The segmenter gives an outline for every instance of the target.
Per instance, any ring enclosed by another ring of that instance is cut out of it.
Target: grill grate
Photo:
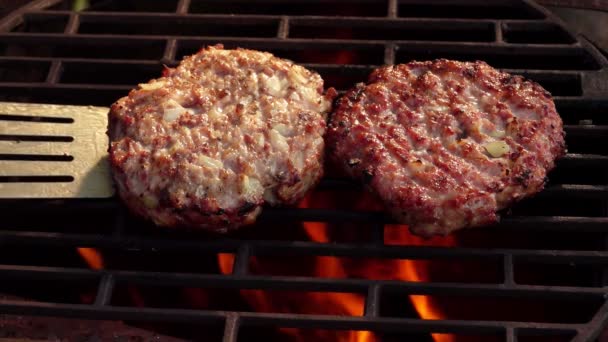
[[[559,163],[545,192],[514,207],[495,228],[458,233],[459,247],[444,248],[428,244],[388,245],[388,219],[381,213],[346,208],[266,209],[255,227],[224,238],[197,233],[160,231],[128,215],[116,200],[2,200],[3,223],[0,229],[0,292],[23,288],[23,284],[44,282],[48,294],[32,296],[38,301],[0,300],[0,314],[60,316],[102,320],[146,321],[209,326],[210,335],[226,342],[244,340],[257,329],[280,327],[332,330],[369,330],[389,339],[400,334],[454,333],[511,342],[535,339],[589,341],[596,338],[608,320],[607,288],[608,242],[608,144],[608,62],[591,43],[571,34],[553,15],[529,1],[466,2],[395,0],[317,1],[242,0],[92,1],[88,11],[70,12],[71,1],[37,0],[0,20],[0,100],[71,104],[108,105],[138,83],[159,75],[163,65],[175,65],[180,59],[207,44],[223,43],[227,47],[245,47],[269,51],[318,71],[329,86],[344,90],[379,65],[442,57],[466,60],[482,59],[499,68],[534,79],[552,92],[566,126],[569,153]],[[340,316],[312,313],[249,312],[226,305],[210,308],[129,305],[120,302],[121,289],[132,286],[159,288],[193,287],[206,289],[357,293],[366,299],[360,316]],[[448,273],[429,283],[360,277],[334,279],[301,274],[257,274],[251,258],[297,260],[319,256],[357,260],[426,260],[437,263],[455,263],[466,277]],[[410,294],[449,298],[480,308],[474,315],[450,315],[444,320],[425,320],[397,312]],[[91,270],[73,258],[48,257],[74,253],[76,247],[95,247],[114,264],[103,270]],[[287,231],[298,230],[302,222],[329,222],[330,242],[311,242]],[[539,321],[526,319],[526,306],[520,303],[535,302],[568,314]],[[317,193],[359,191],[356,185],[342,179],[324,179]],[[206,265],[220,253],[233,256],[232,274],[224,275]],[[70,293],[82,288],[94,288],[90,302],[74,299]],[[492,315],[493,306],[508,300],[515,314]],[[30,157],[2,155],[1,160]],[[529,276],[538,272],[549,276],[535,278]],[[175,266],[161,263],[166,256]],[[0,133],[0,141],[12,139]],[[349,239],[355,229],[357,239]]]

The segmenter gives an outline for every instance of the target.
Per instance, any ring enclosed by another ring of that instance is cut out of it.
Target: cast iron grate
[[[532,339],[590,341],[596,338],[608,320],[607,288],[608,168],[608,62],[591,43],[571,34],[554,16],[530,1],[424,1],[420,0],[294,1],[266,0],[254,3],[247,0],[93,1],[87,11],[72,12],[72,1],[37,0],[0,20],[0,100],[50,103],[108,105],[138,83],[157,76],[164,65],[171,65],[204,45],[222,43],[227,47],[245,47],[266,50],[319,71],[328,85],[343,90],[366,77],[375,66],[429,58],[484,59],[494,66],[535,79],[551,92],[566,125],[569,152],[550,176],[551,182],[543,193],[516,206],[496,227],[459,234],[460,246],[447,248],[409,244],[398,246],[386,244],[388,219],[381,213],[344,208],[266,209],[258,226],[227,238],[156,230],[127,215],[116,200],[3,200],[0,231],[0,292],[21,287],[26,283],[43,282],[57,294],[36,297],[36,301],[0,300],[0,314],[61,316],[103,320],[173,322],[177,324],[208,325],[222,341],[247,340],[248,331],[264,327],[340,330],[369,330],[382,336],[437,333],[472,335],[512,342]],[[352,316],[243,311],[222,307],[204,309],[124,305],[115,299],[121,286],[186,287],[359,293],[366,299],[362,315]],[[495,270],[494,274],[466,279],[455,277],[429,282],[358,278],[333,279],[304,275],[256,274],[251,266],[251,258],[304,258],[318,256],[363,259],[454,261],[462,267],[483,267]],[[396,315],[390,306],[411,294],[467,298],[482,309],[473,316],[458,316],[436,321]],[[90,270],[82,263],[55,261],[46,255],[74,252],[75,247],[94,247],[116,261],[108,269]],[[314,242],[284,234],[286,227],[298,226],[303,222],[328,222],[335,232],[330,242]],[[573,311],[573,315],[539,321],[526,321],[518,301],[545,302],[548,308]],[[233,255],[232,274],[189,268],[192,260],[211,260],[220,253]],[[317,191],[349,192],[356,186],[342,179],[325,179]],[[84,282],[96,289],[90,301],[74,301],[67,292]],[[515,314],[491,318],[488,304],[512,300]],[[183,267],[125,261],[152,258],[157,254],[172,255]],[[357,241],[344,238],[344,229],[354,229],[361,235]],[[536,278],[528,276],[539,272],[550,276]],[[16,158],[6,154],[1,160]]]

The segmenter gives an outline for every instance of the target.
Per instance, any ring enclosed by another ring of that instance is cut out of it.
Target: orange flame
[[[104,264],[103,259],[99,251],[93,248],[78,247],[77,250],[78,252],[88,265],[92,269],[99,270],[104,268]]]
[[[332,293],[329,298],[330,302],[323,305],[333,306],[338,311],[343,311],[352,316],[359,316],[363,315],[363,308],[365,304],[365,299],[363,295],[351,293]],[[345,266],[338,258],[320,256],[315,258],[316,265],[315,266],[316,274],[321,277],[342,278],[348,277],[348,272],[345,268]],[[327,224],[323,223],[308,222],[304,222],[302,226],[312,241],[326,243],[330,242]],[[372,342],[377,340],[374,334],[368,331],[349,331],[338,341],[349,342]],[[307,201],[303,201],[302,205],[308,205]]]
[[[365,263],[365,270],[356,273],[375,279],[389,279],[413,282],[427,282],[433,280],[430,273],[432,266],[430,261],[426,260],[382,260]],[[435,237],[428,240],[411,234],[406,225],[385,224],[384,229],[384,245],[418,246],[441,246],[446,247],[456,245],[456,238],[452,235],[445,237]],[[410,295],[409,297],[414,307],[422,319],[431,320],[443,319],[447,316],[442,312],[438,303],[432,297],[424,295]],[[359,210],[383,210],[382,204],[367,192],[350,199],[352,208]],[[436,342],[454,342],[453,336],[448,334],[431,334]],[[337,195],[332,202],[341,203],[349,200],[338,198],[343,196]],[[318,240],[311,236],[316,242],[327,242]]]
[[[353,316],[362,316],[365,300],[363,295],[355,293],[339,293],[311,292],[294,294],[290,293],[272,298],[266,290],[242,290],[241,295],[256,311],[267,312],[295,312]],[[391,279],[415,282],[432,281],[431,270],[431,262],[426,260],[373,260],[361,264],[351,264],[339,258],[327,256],[316,256],[312,263],[314,275],[325,278],[344,278],[360,276],[377,279]],[[374,342],[379,340],[376,335],[368,331],[321,331],[305,332],[291,328],[281,328],[279,331],[289,336],[295,341],[307,341]],[[454,236],[434,238],[427,240],[411,235],[405,225],[384,225],[384,244],[389,245],[415,245],[451,246],[457,244]],[[378,210],[377,202],[365,196],[354,199],[344,200],[334,193],[318,195],[314,193],[302,201],[300,206],[305,208],[341,205],[350,201],[350,207],[361,210]],[[411,302],[422,319],[430,320],[443,319],[445,315],[438,304],[432,297],[424,295],[409,295]],[[311,241],[322,243],[331,243],[330,228],[328,223],[305,222],[301,225]],[[104,269],[104,261],[100,252],[93,248],[79,247],[77,251],[92,270]],[[235,255],[221,252],[218,256],[219,269],[225,274],[232,274]],[[198,289],[185,289],[184,294],[191,300],[195,299],[196,306],[205,307],[208,297]],[[432,334],[434,342],[456,342],[455,336],[448,334]],[[144,306],[144,299],[136,289],[128,288],[130,295],[137,306]],[[262,271],[268,266],[253,256],[250,261],[250,268],[254,271]]]
[[[416,282],[432,281],[430,272],[431,262],[424,260],[373,260],[355,264],[339,258],[327,256],[316,256],[312,262],[315,276],[329,278],[366,277],[376,279],[389,279]],[[362,316],[365,299],[363,295],[352,293],[305,293],[303,299],[300,293],[296,299],[285,296],[278,298],[271,297],[267,292],[259,290],[245,290],[240,292],[247,302],[257,311],[270,312],[280,312],[294,309],[294,305],[299,306],[296,310],[306,311],[307,307],[313,307],[324,314]],[[330,193],[314,193],[304,199],[299,206],[303,208],[347,206],[360,210],[380,210],[378,203],[367,195],[345,199],[343,194]],[[290,336],[296,341],[307,341],[374,342],[380,339],[370,331],[349,331],[330,334],[318,331],[313,337],[296,329],[281,328],[281,332]],[[450,246],[456,244],[455,237],[441,237],[427,240],[411,235],[405,225],[385,225],[385,245],[419,245]],[[411,295],[410,300],[421,318],[429,320],[441,319],[446,316],[432,297],[424,295]],[[334,227],[327,223],[305,222],[301,225],[311,241],[322,243],[331,243],[330,229]],[[226,274],[231,272],[234,256],[227,254],[218,256],[221,271]],[[251,257],[250,264],[252,271],[260,271],[269,266],[257,258]],[[455,342],[452,334],[431,334],[436,342]]]
[[[103,257],[100,251],[94,248],[82,247],[78,247],[77,251],[90,268],[96,270],[100,270],[105,268],[105,265]],[[132,285],[128,285],[127,288],[130,298],[136,307],[145,307],[145,301],[143,296],[136,287]]]
[[[430,261],[426,260],[376,260],[366,263],[363,271],[350,269],[347,273],[361,274],[366,277],[378,279],[389,279],[413,282],[420,282],[433,281],[430,272],[432,266]],[[452,246],[456,244],[455,236],[437,237],[430,239],[425,239],[412,235],[406,225],[384,225],[384,244],[389,245],[407,245],[412,246],[427,245],[436,246]],[[424,295],[409,295],[410,300],[421,318],[427,320],[443,319],[447,316],[442,312],[439,305],[432,297]],[[382,210],[380,203],[367,192],[352,201],[352,207],[358,210]],[[431,334],[435,342],[455,342],[454,336],[449,334]],[[321,238],[317,230],[317,236],[310,234],[311,239],[320,242],[328,242],[327,233]],[[344,200],[334,198],[334,201],[344,202]],[[375,341],[371,337],[367,342]]]
[[[288,293],[277,296],[271,296],[268,291],[258,290],[241,290],[241,295],[256,311],[267,312],[294,312],[354,316],[363,316],[364,298],[361,294],[345,293],[308,292],[294,294]],[[291,337],[292,341],[312,341],[367,342],[372,342],[376,340],[372,333],[368,331],[303,331],[291,328],[279,328],[280,332]],[[321,277],[344,278],[349,275],[345,267],[337,258],[320,256],[314,258],[313,264],[314,273]],[[322,223],[313,223],[307,222],[302,225],[312,241],[325,242],[329,241],[326,224]],[[231,272],[234,260],[234,256],[230,254],[218,254],[219,267],[222,273],[227,274]],[[256,257],[252,257],[249,262],[252,272],[263,270],[271,265],[266,264]],[[306,199],[300,204],[304,206],[308,204]]]
[[[423,245],[446,246],[451,246],[455,245],[455,240],[453,236],[443,237],[437,237],[426,241],[410,234],[406,226],[392,225],[385,225],[385,244],[390,245]],[[432,280],[428,271],[430,270],[430,263],[425,260],[398,260],[395,266],[396,273],[394,278],[401,280],[413,282],[426,282]],[[446,317],[441,311],[438,304],[434,301],[432,297],[424,295],[410,295],[409,297],[416,310],[422,319],[429,320],[437,320]],[[453,335],[447,334],[431,334],[435,342],[454,342]]]
[[[288,293],[271,296],[268,291],[260,290],[241,290],[241,296],[258,312],[296,312],[359,316],[363,314],[364,299],[361,295],[349,293],[329,293],[313,292],[292,294]],[[303,332],[297,329],[289,328],[279,328],[280,332],[289,336],[295,341],[311,341],[370,342],[374,340],[370,337],[371,333],[366,331],[349,332],[329,332],[325,331]],[[325,257],[317,257],[315,261],[315,269],[320,276],[345,277],[346,273],[342,265],[334,259]],[[223,274],[231,274],[234,260],[234,254],[218,254],[219,268]],[[249,264],[251,269],[262,269],[266,266],[256,258],[252,257]],[[315,227],[310,231],[320,232]]]

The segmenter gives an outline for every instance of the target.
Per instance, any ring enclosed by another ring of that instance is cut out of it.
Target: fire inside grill
[[[0,20],[0,100],[8,101],[108,106],[137,84],[158,76],[164,65],[171,65],[208,44],[259,49],[287,58],[319,72],[328,86],[344,90],[367,76],[378,65],[439,58],[488,61],[489,65],[536,80],[553,94],[567,133],[568,154],[557,165],[544,192],[511,208],[499,225],[426,240],[410,235],[406,226],[393,224],[374,200],[356,184],[333,176],[331,170],[317,189],[294,208],[267,208],[255,225],[228,236],[161,229],[129,215],[117,199],[61,200],[2,200],[0,238],[0,338],[118,338],[126,336],[162,340],[248,341],[257,340],[373,342],[378,341],[594,341],[608,320],[607,288],[608,166],[608,61],[590,42],[569,32],[556,17],[531,1],[421,1],[414,0],[248,1],[244,0],[90,1],[87,10],[73,12],[75,1],[39,0],[30,2]],[[0,162],[22,158],[32,163],[59,163],[73,160],[49,161],[44,156],[1,155]],[[18,175],[0,176],[1,182],[26,181]],[[0,143],[15,139],[0,131]],[[103,329],[117,332],[113,337],[103,336]],[[0,121],[15,119],[1,112]]]

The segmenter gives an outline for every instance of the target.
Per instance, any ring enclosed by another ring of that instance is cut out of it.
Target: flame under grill
[[[389,221],[381,212],[336,207],[334,202],[316,207],[265,210],[256,226],[228,237],[207,236],[201,233],[160,231],[128,215],[116,200],[2,200],[0,236],[0,292],[30,294],[36,301],[0,300],[0,314],[41,315],[138,322],[171,322],[185,326],[206,326],[208,337],[228,342],[247,339],[252,330],[275,327],[332,330],[365,330],[384,336],[427,336],[431,333],[474,335],[498,341],[555,340],[592,341],[608,321],[608,234],[608,60],[589,42],[573,35],[549,12],[529,1],[416,1],[412,0],[300,1],[267,0],[254,3],[246,0],[92,1],[88,11],[70,12],[71,1],[37,0],[0,20],[0,100],[107,106],[137,84],[159,75],[163,65],[175,65],[181,58],[208,44],[222,43],[227,47],[245,47],[269,51],[319,72],[328,85],[343,90],[364,78],[378,65],[436,58],[483,60],[496,67],[531,78],[551,91],[564,121],[569,152],[558,164],[545,191],[513,208],[496,227],[457,234],[458,247],[444,248],[427,242],[391,244]],[[220,289],[225,297],[249,290],[336,293],[355,293],[365,298],[361,315],[348,316],[270,312],[249,312],[221,303],[202,308],[129,304],[118,298],[132,287]],[[298,260],[317,257],[363,260],[423,260],[439,263],[452,263],[465,274],[444,272],[425,282],[359,277],[323,277],[307,274],[263,274],[251,260],[280,259],[298,266]],[[479,303],[476,314],[447,314],[443,320],[423,320],[393,308],[410,295],[467,299]],[[531,302],[573,314],[529,321],[520,302]],[[77,247],[95,248],[103,253],[105,270],[91,270],[74,256]],[[290,227],[301,232],[303,222],[325,222],[330,241],[310,241],[305,234],[293,234]],[[325,178],[316,192],[351,194],[359,188],[348,180]],[[216,256],[229,255],[232,262],[230,274],[218,272]],[[495,315],[496,307],[512,310],[513,314]],[[32,157],[1,155],[1,160]],[[16,180],[10,177],[0,177],[0,184]],[[73,293],[90,292],[86,300]],[[0,113],[0,120],[15,119]],[[11,139],[0,132],[0,140]],[[69,181],[68,175],[55,181]]]

